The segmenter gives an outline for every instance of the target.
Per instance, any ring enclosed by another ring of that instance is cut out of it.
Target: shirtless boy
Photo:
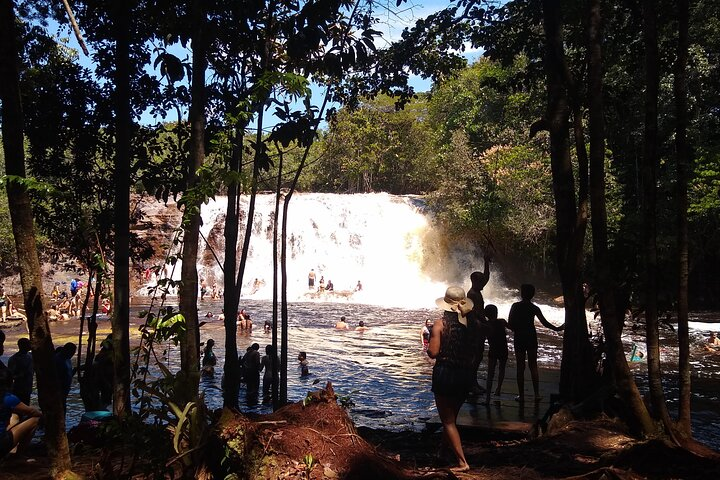
[[[515,399],[523,403],[524,399],[524,376],[526,356],[532,380],[534,393],[536,402],[540,400],[537,360],[538,340],[534,320],[537,317],[541,324],[550,329],[557,331],[563,330],[564,326],[557,327],[548,322],[537,305],[531,301],[535,293],[535,287],[530,284],[524,284],[520,288],[522,301],[512,304],[508,318],[508,326],[514,333],[514,342],[517,366],[517,375],[518,395]]]

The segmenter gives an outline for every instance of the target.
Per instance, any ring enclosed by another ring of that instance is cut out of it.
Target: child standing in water
[[[488,359],[488,370],[486,386],[486,403],[490,404],[490,398],[496,365],[498,365],[498,383],[495,392],[496,397],[501,394],[501,389],[504,379],[506,365],[508,357],[508,347],[506,334],[507,322],[503,319],[498,319],[498,308],[494,305],[488,305],[484,308],[484,312],[488,325],[488,331],[487,338],[489,346]]]
[[[298,356],[299,366],[301,374],[302,377],[310,375],[309,374],[309,361],[308,363],[306,352],[300,352]]]
[[[531,301],[535,293],[535,287],[530,284],[523,284],[520,289],[522,301],[514,303],[511,307],[508,320],[508,326],[514,333],[514,343],[517,366],[517,375],[518,395],[515,399],[523,403],[524,399],[524,374],[526,358],[530,370],[536,402],[542,399],[539,392],[539,379],[537,363],[537,356],[538,344],[537,333],[534,321],[536,317],[546,327],[555,331],[562,331],[565,325],[557,327],[548,322],[537,305]]]

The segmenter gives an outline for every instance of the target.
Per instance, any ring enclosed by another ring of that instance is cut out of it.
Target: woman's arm
[[[433,325],[433,329],[431,333],[429,344],[427,352],[430,358],[436,358],[440,351],[441,340],[444,324],[443,320],[442,318],[435,321]]]

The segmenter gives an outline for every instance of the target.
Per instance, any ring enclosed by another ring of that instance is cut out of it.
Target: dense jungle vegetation
[[[202,464],[203,411],[198,401],[199,343],[197,253],[201,204],[215,194],[227,195],[223,290],[226,319],[225,406],[238,407],[236,316],[250,237],[255,203],[239,212],[238,194],[276,193],[276,219],[297,190],[348,193],[374,191],[422,194],[450,233],[470,238],[561,286],[566,312],[560,392],[564,400],[579,403],[602,385],[612,387],[628,408],[632,431],[644,435],[661,430],[679,442],[690,437],[687,341],[688,308],[719,307],[720,147],[717,136],[720,86],[718,0],[558,1],[457,1],[417,22],[380,49],[379,9],[393,11],[406,3],[334,0],[273,2],[109,2],[90,0],[73,2],[78,28],[92,48],[89,67],[49,26],[67,22],[69,7],[40,0],[0,1],[0,83],[5,194],[0,201],[0,269],[20,271],[47,439],[55,473],[71,469],[57,382],[51,374],[52,344],[39,266],[38,247],[51,259],[62,253],[77,260],[99,286],[110,277],[113,300],[114,412],[120,421],[131,417],[131,389],[147,418],[155,394],[167,405],[178,406],[175,453],[192,466]],[[182,245],[182,281],[178,283],[180,311],[149,312],[146,356],[157,333],[180,344],[181,370],[148,386],[138,375],[146,368],[131,363],[128,314],[130,268],[151,254],[129,229],[142,215],[131,202],[131,192],[150,194],[161,200],[179,196],[184,219],[176,241]],[[620,337],[624,312],[630,305],[645,313],[651,410],[644,403],[628,369]],[[680,400],[677,420],[670,418],[664,398],[659,359],[658,314],[677,310]],[[273,340],[287,366],[286,224],[278,221],[274,233],[277,243]],[[608,357],[607,379],[594,372],[585,318],[583,284],[588,282],[598,297]],[[288,399],[283,371],[272,392],[275,407]],[[433,80],[430,92],[415,92],[409,81],[412,74]],[[482,49],[484,55],[470,66],[462,53],[467,48]],[[139,120],[148,111],[162,120],[151,126]],[[326,93],[313,99],[310,79]],[[91,364],[95,345],[91,339],[86,358]]]

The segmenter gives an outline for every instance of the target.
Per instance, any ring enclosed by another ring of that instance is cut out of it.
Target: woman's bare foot
[[[455,472],[466,472],[470,470],[470,466],[467,464],[463,464],[465,465],[458,465],[460,466],[450,468],[450,471]]]

